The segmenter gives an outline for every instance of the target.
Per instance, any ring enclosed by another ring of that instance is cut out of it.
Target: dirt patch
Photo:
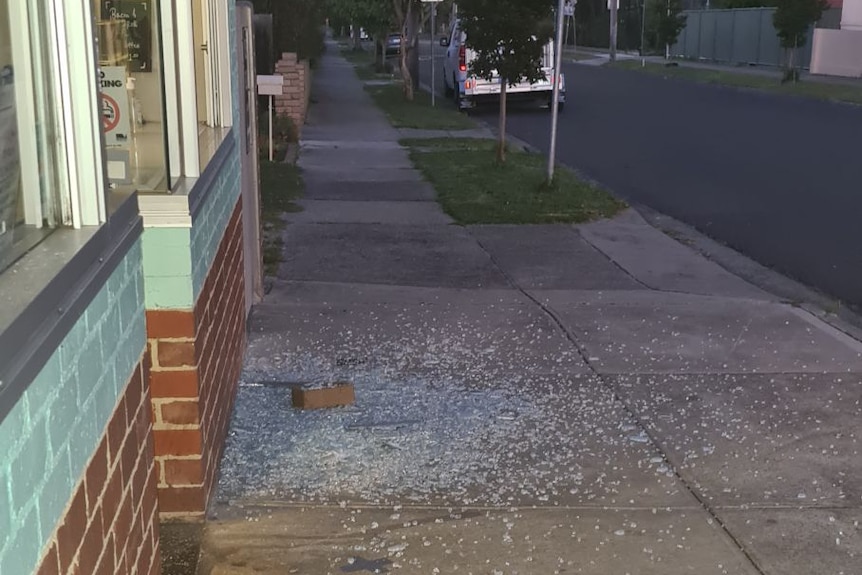
[[[175,522],[162,522],[160,526],[160,548],[162,560],[162,575],[196,575],[203,530],[203,523]]]

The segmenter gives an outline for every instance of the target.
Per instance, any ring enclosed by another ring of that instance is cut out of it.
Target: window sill
[[[221,128],[215,129],[207,128],[210,145],[215,147],[199,178],[180,177],[175,182],[169,194],[159,193],[140,193],[138,201],[145,228],[167,227],[172,228],[182,227],[191,228],[193,218],[212,186],[213,182],[234,149],[235,143],[235,135],[231,129]]]
[[[105,225],[80,229],[58,229],[0,275],[0,422],[5,417],[63,340],[142,232],[141,221],[134,196],[128,196]]]
[[[199,127],[198,135],[199,153],[199,163],[202,175],[219,148],[231,131],[231,128],[213,127],[203,125]]]

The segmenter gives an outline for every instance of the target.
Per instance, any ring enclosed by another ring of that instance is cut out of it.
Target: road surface
[[[558,160],[596,180],[630,202],[642,204],[676,218],[765,265],[858,307],[862,302],[862,107],[700,84],[620,70],[571,64],[565,66],[570,101],[559,125]],[[513,110],[508,123],[510,133],[547,152],[550,117],[546,110]],[[422,60],[422,81],[430,84],[430,59]],[[479,110],[476,115],[493,123],[497,110]],[[442,64],[438,58],[438,90]]]

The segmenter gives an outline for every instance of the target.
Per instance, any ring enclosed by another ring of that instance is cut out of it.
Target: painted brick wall
[[[105,575],[117,574],[140,575],[159,575],[161,568],[159,550],[158,511],[155,467],[153,457],[151,402],[147,387],[149,366],[145,359],[136,369],[110,420],[106,430],[68,506],[63,520],[51,541],[39,568],[39,575],[57,574],[70,575],[82,574]]]
[[[198,211],[194,218],[190,237],[194,302],[199,298],[204,282],[210,271],[224,233],[241,192],[240,183],[240,148],[237,143],[242,136],[236,126],[233,130],[235,136],[230,143],[232,147],[230,157],[226,162],[212,187],[207,194],[206,203]]]
[[[160,506],[163,517],[202,515],[214,484],[235,395],[245,347],[245,311],[243,281],[242,219],[241,202],[236,201],[193,311],[179,310],[148,310],[147,315],[149,344],[153,360],[151,380],[155,420],[154,429]]]
[[[145,330],[141,244],[139,239],[120,263],[13,409],[0,424],[0,573],[23,574],[32,572],[53,539],[56,528],[67,514],[69,504],[106,433],[107,426],[125,393],[145,349]]]

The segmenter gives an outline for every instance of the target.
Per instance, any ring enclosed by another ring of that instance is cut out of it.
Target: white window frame
[[[93,17],[90,0],[78,0],[71,2],[54,2],[53,20],[52,24],[56,36],[57,70],[55,74],[56,88],[63,103],[58,111],[61,121],[60,138],[66,149],[65,169],[68,178],[71,218],[73,227],[102,225],[106,220],[106,185],[105,158],[102,145],[101,114],[99,107],[100,96],[97,84],[97,71],[94,40]]]
[[[172,136],[168,140],[181,142],[182,177],[199,177],[204,167],[200,159],[201,139],[205,136],[212,138],[212,134],[203,134],[199,122],[195,65],[195,56],[198,50],[204,49],[207,53],[205,73],[207,127],[212,129],[231,128],[233,124],[232,107],[232,96],[228,4],[227,0],[196,0],[172,3],[163,0],[163,22],[169,18],[175,18],[174,35],[177,43],[164,41],[164,61],[170,61],[175,73],[170,76],[176,78],[175,93],[179,102],[177,123],[168,125]],[[195,44],[192,1],[202,3],[204,47]],[[174,13],[171,13],[169,4],[174,4]],[[172,94],[168,91],[169,108]],[[177,127],[177,132],[173,132],[173,126]],[[166,64],[166,78],[169,70]]]
[[[16,109],[19,143],[21,150],[21,184],[24,190],[23,201],[25,221],[37,228],[42,227],[43,215],[60,225],[77,229],[86,226],[98,226],[106,221],[106,184],[101,139],[99,100],[96,77],[95,52],[90,0],[45,3],[38,0],[9,0],[10,32],[16,48],[13,53],[15,71]],[[33,193],[42,189],[38,158],[44,162],[51,161],[58,178],[50,200],[43,202],[41,195]],[[48,127],[43,125],[39,135],[33,129],[37,124],[37,106],[52,106],[52,113],[46,115],[54,124],[55,139],[49,138]],[[47,101],[35,89],[36,76],[50,79],[56,101]],[[45,20],[45,29],[41,28],[38,21],[40,14]],[[32,34],[41,35],[34,49]],[[59,213],[45,213],[57,209]],[[44,148],[38,148],[41,139]]]

